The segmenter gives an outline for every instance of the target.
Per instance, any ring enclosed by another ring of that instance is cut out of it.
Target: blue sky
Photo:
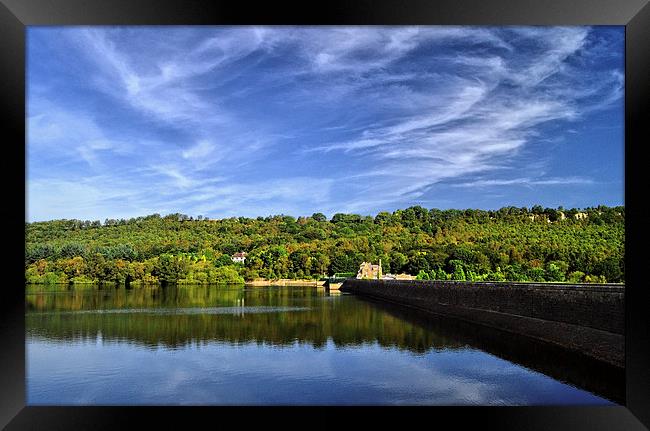
[[[505,206],[579,207],[624,204],[624,27],[358,27],[249,27],[151,27],[29,27],[27,34],[27,220],[34,221],[68,218],[98,220],[177,212],[210,217],[331,214],[342,212],[369,214],[417,205],[432,208],[498,208]]]

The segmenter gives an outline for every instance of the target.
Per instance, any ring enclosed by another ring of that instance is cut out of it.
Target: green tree
[[[327,217],[324,214],[320,213],[313,213],[311,217],[312,219],[318,222],[325,222],[327,221]]]
[[[449,263],[452,275],[452,279],[458,281],[466,281],[466,275],[464,269],[464,264],[461,260],[457,260],[451,259]]]

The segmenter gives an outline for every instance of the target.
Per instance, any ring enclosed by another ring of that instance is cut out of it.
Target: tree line
[[[383,273],[407,273],[422,279],[482,281],[624,282],[624,207],[599,206],[581,209],[543,208],[538,205],[531,208],[505,207],[498,210],[451,210],[428,209],[418,206],[367,216],[338,213],[329,219],[320,212],[306,218],[281,215],[253,218],[237,217],[213,220],[202,216],[194,217],[178,213],[162,216],[158,214],[128,219],[97,221],[66,220],[26,223],[25,274],[27,283],[111,283],[123,285],[239,283],[258,278],[316,279],[337,273],[356,273],[362,261],[382,262]],[[247,252],[246,264],[234,264],[230,256],[237,252]]]

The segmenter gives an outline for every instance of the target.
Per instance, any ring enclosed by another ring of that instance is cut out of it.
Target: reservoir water
[[[127,288],[46,288],[42,286],[26,286],[26,384],[28,405],[437,405],[607,405],[619,403],[623,385],[621,378],[539,345],[473,325],[430,316],[397,306],[372,302],[348,294],[330,293],[314,287],[272,287],[202,286]]]

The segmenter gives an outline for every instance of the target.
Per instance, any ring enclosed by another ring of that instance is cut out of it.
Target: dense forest
[[[336,214],[329,220],[321,213],[296,218],[285,215],[251,218],[230,218],[217,220],[178,214],[163,216],[157,214],[129,219],[97,221],[66,220],[26,223],[25,274],[27,283],[109,283],[135,285],[157,284],[238,283],[258,278],[314,279],[337,273],[356,273],[362,261],[382,262],[383,273],[408,273],[422,279],[482,281],[624,282],[625,207],[600,207],[582,209],[506,207],[498,210],[438,210],[415,206],[391,213],[382,212],[373,217],[354,214]],[[234,264],[230,256],[237,252],[247,252],[246,264]]]

